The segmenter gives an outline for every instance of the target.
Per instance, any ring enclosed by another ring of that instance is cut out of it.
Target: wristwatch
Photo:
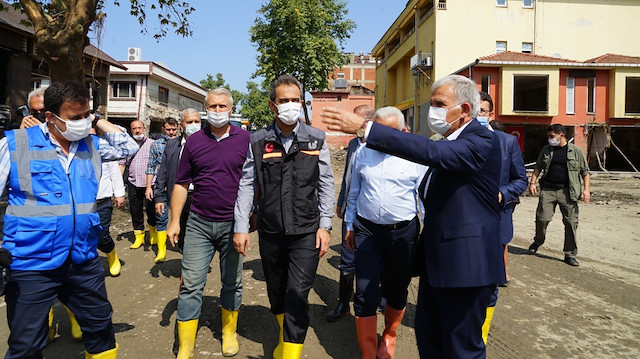
[[[360,138],[364,138],[367,126],[370,120],[365,120],[361,126],[356,132],[356,136]]]
[[[332,226],[327,226],[329,227],[319,227],[329,232],[330,234],[332,230]]]

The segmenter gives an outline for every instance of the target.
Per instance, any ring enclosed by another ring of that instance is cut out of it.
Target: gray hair
[[[275,79],[272,84],[269,93],[270,100],[275,103],[276,95],[276,88],[282,85],[294,85],[298,87],[300,91],[300,95],[301,99],[305,96],[302,92],[302,86],[298,79],[293,76],[289,75],[282,75]]]
[[[373,115],[372,120],[374,121],[379,118],[384,119],[391,117],[395,117],[397,121],[396,124],[396,129],[403,130],[405,123],[405,119],[403,113],[397,108],[393,106],[386,106],[388,107],[383,107],[377,110]]]
[[[458,104],[466,102],[470,104],[470,108],[469,117],[474,118],[478,116],[480,105],[480,96],[475,83],[471,80],[463,76],[457,75],[449,75],[439,79],[431,86],[432,94],[437,89],[445,85],[453,85],[453,90]]]
[[[194,113],[198,115],[199,119],[200,118],[200,114],[196,109],[192,108],[187,108],[183,110],[181,114],[181,122],[185,122],[184,121],[186,115]]]
[[[231,92],[227,89],[223,87],[219,87],[214,89],[209,90],[205,96],[204,100],[206,106],[206,103],[210,95],[223,95],[227,96],[229,100],[231,105],[233,106],[233,98]]]
[[[42,87],[38,87],[38,88],[28,93],[27,104],[29,108],[30,106],[30,100],[34,97],[40,96],[44,96],[45,90],[46,89]]]

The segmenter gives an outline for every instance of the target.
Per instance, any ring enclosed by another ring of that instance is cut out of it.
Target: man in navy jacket
[[[329,129],[358,134],[365,139],[369,147],[432,167],[423,180],[421,196],[425,206],[425,223],[421,237],[423,257],[416,264],[422,269],[416,313],[415,330],[421,357],[438,358],[482,358],[487,356],[481,334],[487,308],[495,286],[505,282],[505,276],[499,225],[500,221],[498,198],[501,164],[500,144],[497,135],[478,123],[475,119],[479,111],[479,96],[475,84],[469,79],[455,74],[436,81],[432,87],[431,105],[428,118],[430,129],[448,139],[435,142],[422,137],[397,131],[372,123],[367,123],[353,114],[337,109],[324,109],[323,118]]]

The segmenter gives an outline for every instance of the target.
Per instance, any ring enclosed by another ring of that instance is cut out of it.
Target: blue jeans
[[[157,212],[155,213],[156,221],[156,230],[159,231],[166,231],[168,222],[168,212],[169,206],[168,208],[166,193],[163,198],[163,204],[164,202],[165,211],[161,214],[163,215],[158,215]],[[155,202],[153,201],[149,201],[153,204]],[[154,207],[155,209],[155,204]]]
[[[216,251],[220,252],[220,269],[222,286],[220,296],[221,307],[231,311],[238,310],[241,305],[242,293],[242,256],[236,252],[232,242],[233,232],[233,221],[225,222],[214,222],[203,219],[191,212],[187,221],[182,263],[182,271],[183,283],[179,294],[177,314],[177,321],[187,321],[200,318],[203,290],[206,284],[207,276],[210,264]]]

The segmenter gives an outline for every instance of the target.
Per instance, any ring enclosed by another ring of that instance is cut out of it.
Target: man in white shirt
[[[115,277],[120,274],[121,265],[116,252],[114,242],[109,231],[112,215],[113,207],[114,202],[116,207],[121,208],[124,203],[125,189],[122,175],[117,161],[102,162],[102,175],[100,180],[96,202],[97,206],[97,211],[100,217],[100,223],[102,230],[98,236],[98,249],[105,253],[108,259],[110,275]],[[115,196],[115,202],[112,201],[112,196]]]
[[[404,314],[408,293],[407,289],[411,279],[411,261],[415,242],[418,236],[420,224],[418,218],[419,210],[418,189],[428,167],[390,155],[363,146],[355,155],[345,217],[347,232],[345,240],[350,248],[355,248],[356,292],[354,302],[358,340],[364,358],[383,357],[393,357],[396,339],[396,333]],[[405,127],[404,117],[401,111],[394,107],[385,107],[376,111],[373,117],[374,122],[403,131]],[[380,295],[378,287],[382,281],[383,294],[387,301],[385,316],[385,328],[378,348],[376,311]]]

